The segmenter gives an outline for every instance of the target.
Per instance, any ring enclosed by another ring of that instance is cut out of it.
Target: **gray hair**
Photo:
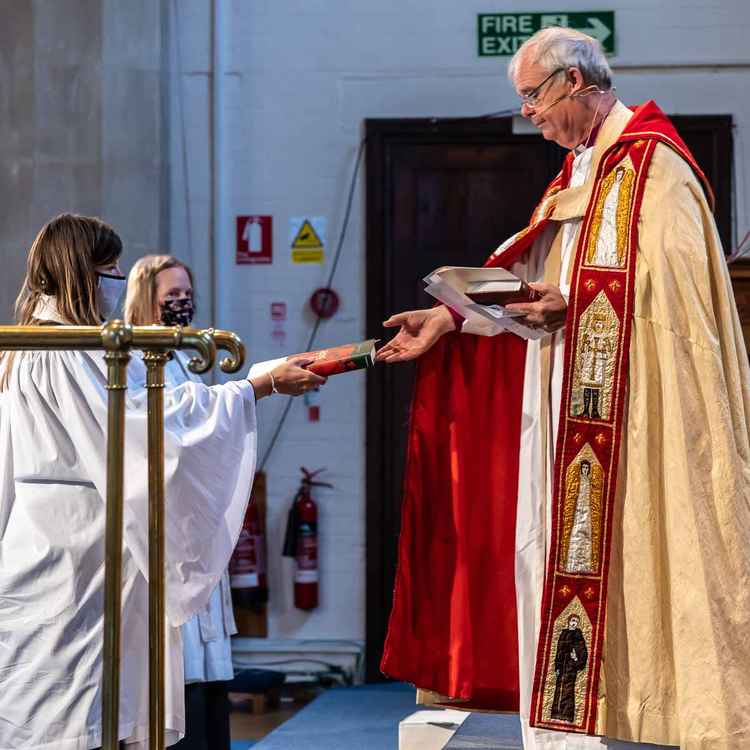
[[[530,59],[540,65],[550,73],[559,68],[577,68],[581,71],[584,81],[588,85],[593,84],[602,89],[611,89],[612,73],[601,45],[599,41],[579,31],[564,27],[548,27],[537,32],[524,42],[511,59],[508,69],[508,78],[514,83],[519,63],[522,57]]]

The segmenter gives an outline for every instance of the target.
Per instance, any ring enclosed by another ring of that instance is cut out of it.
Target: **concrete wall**
[[[118,228],[126,246],[125,266],[147,251],[166,244],[168,231],[165,126],[162,63],[164,26],[161,0],[14,0],[3,3],[3,22],[0,26],[0,251],[5,269],[0,278],[0,321],[11,321],[12,305],[23,277],[27,250],[37,231],[48,218],[64,211],[98,215]]]
[[[562,4],[542,1],[531,8],[521,0],[454,2],[447,0],[380,0],[376,3],[326,0],[235,0],[231,5],[227,85],[226,132],[229,168],[228,215],[273,214],[275,259],[272,266],[235,266],[232,236],[219,251],[226,277],[224,326],[239,331],[257,360],[303,349],[312,322],[304,307],[308,294],[325,280],[330,265],[306,267],[290,263],[288,217],[302,214],[327,216],[329,229],[328,259],[341,223],[345,197],[364,118],[474,115],[515,106],[518,102],[505,77],[506,58],[478,58],[476,51],[477,13],[505,11],[582,10],[601,7],[579,0]],[[321,394],[322,421],[308,424],[302,402],[296,402],[269,465],[271,586],[270,636],[280,638],[362,638],[364,634],[364,378],[353,374],[330,384]],[[666,112],[689,114],[732,114],[736,123],[737,222],[742,233],[750,224],[746,145],[750,132],[750,104],[745,96],[750,62],[745,41],[750,27],[750,6],[742,0],[703,2],[692,0],[631,0],[608,3],[616,13],[618,54],[612,58],[619,95],[628,104],[654,97]],[[180,0],[177,9],[181,66],[172,89],[172,247],[204,272],[209,249],[210,169],[211,12],[208,0]],[[298,466],[327,466],[336,489],[317,493],[321,508],[322,562],[321,607],[310,615],[292,609],[289,563],[279,557],[286,509],[295,492]],[[326,345],[379,334],[364,328],[363,204],[360,191],[334,286],[342,296],[341,313],[322,327],[317,344]],[[290,316],[284,345],[273,340],[269,309],[272,301],[287,301]],[[269,398],[260,409],[262,446],[267,444],[284,402]],[[191,214],[191,230],[188,242],[186,210]]]

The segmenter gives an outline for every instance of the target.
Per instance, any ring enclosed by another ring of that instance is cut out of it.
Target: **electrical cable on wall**
[[[351,214],[353,199],[356,189],[358,175],[366,143],[366,138],[360,140],[348,194],[345,212],[330,272],[325,286],[330,290],[342,250]],[[263,470],[275,446],[291,407],[293,397],[289,396],[270,442],[259,465],[258,472]],[[314,341],[319,329],[322,318],[318,316],[309,337],[304,351],[312,351]]]
[[[353,199],[356,189],[358,175],[366,143],[366,137],[360,141],[348,194],[346,208],[331,269],[325,286],[330,290],[340,257],[350,218]],[[268,447],[259,465],[258,471],[263,471],[276,444],[291,407],[293,397],[289,397],[278,422]],[[520,109],[516,107],[464,118],[449,118],[455,120],[477,121],[520,114]],[[319,329],[322,318],[318,315],[304,351],[312,351],[314,341]]]
[[[175,43],[177,91],[177,100],[179,107],[181,158],[184,180],[184,190],[186,233],[186,240],[189,262],[192,266],[194,261],[193,252],[192,223],[189,166],[183,88],[183,64],[181,42],[181,33],[179,11],[177,0],[173,0],[172,8],[173,12],[173,20],[175,31]]]

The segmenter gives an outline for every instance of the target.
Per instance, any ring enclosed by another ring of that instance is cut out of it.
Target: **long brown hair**
[[[36,323],[33,314],[42,295],[55,296],[59,314],[69,325],[100,325],[101,319],[97,304],[97,284],[96,267],[116,263],[122,252],[122,242],[113,228],[97,218],[62,213],[44,225],[33,242],[28,254],[26,276],[16,302],[16,321],[23,326]]]
[[[159,318],[155,319],[156,303],[157,276],[162,271],[175,267],[184,268],[189,278],[191,286],[193,286],[193,276],[189,267],[172,255],[147,255],[138,260],[129,273],[124,315],[126,322],[135,325],[148,325],[160,322]]]
[[[68,325],[99,325],[101,321],[97,301],[97,284],[96,267],[111,265],[118,260],[122,252],[122,241],[113,228],[97,218],[62,213],[45,224],[35,238],[28,253],[26,275],[15,305],[16,323],[23,325],[36,325],[42,323],[33,316],[42,295],[54,296],[59,314]],[[5,366],[0,383],[0,389],[5,389],[14,358],[12,351],[2,358]]]

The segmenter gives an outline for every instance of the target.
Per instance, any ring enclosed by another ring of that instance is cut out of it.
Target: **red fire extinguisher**
[[[319,579],[318,552],[318,525],[317,506],[310,494],[310,488],[314,486],[332,487],[330,483],[321,482],[314,479],[323,469],[311,472],[304,467],[300,467],[303,475],[300,487],[289,511],[283,552],[284,556],[295,558],[294,601],[296,607],[305,610],[312,610],[318,606]]]
[[[238,541],[229,564],[230,583],[233,602],[237,606],[258,611],[268,602],[268,589],[266,559],[266,541],[260,515],[258,498],[265,495],[265,475],[259,472],[256,476],[249,504],[247,509]]]

